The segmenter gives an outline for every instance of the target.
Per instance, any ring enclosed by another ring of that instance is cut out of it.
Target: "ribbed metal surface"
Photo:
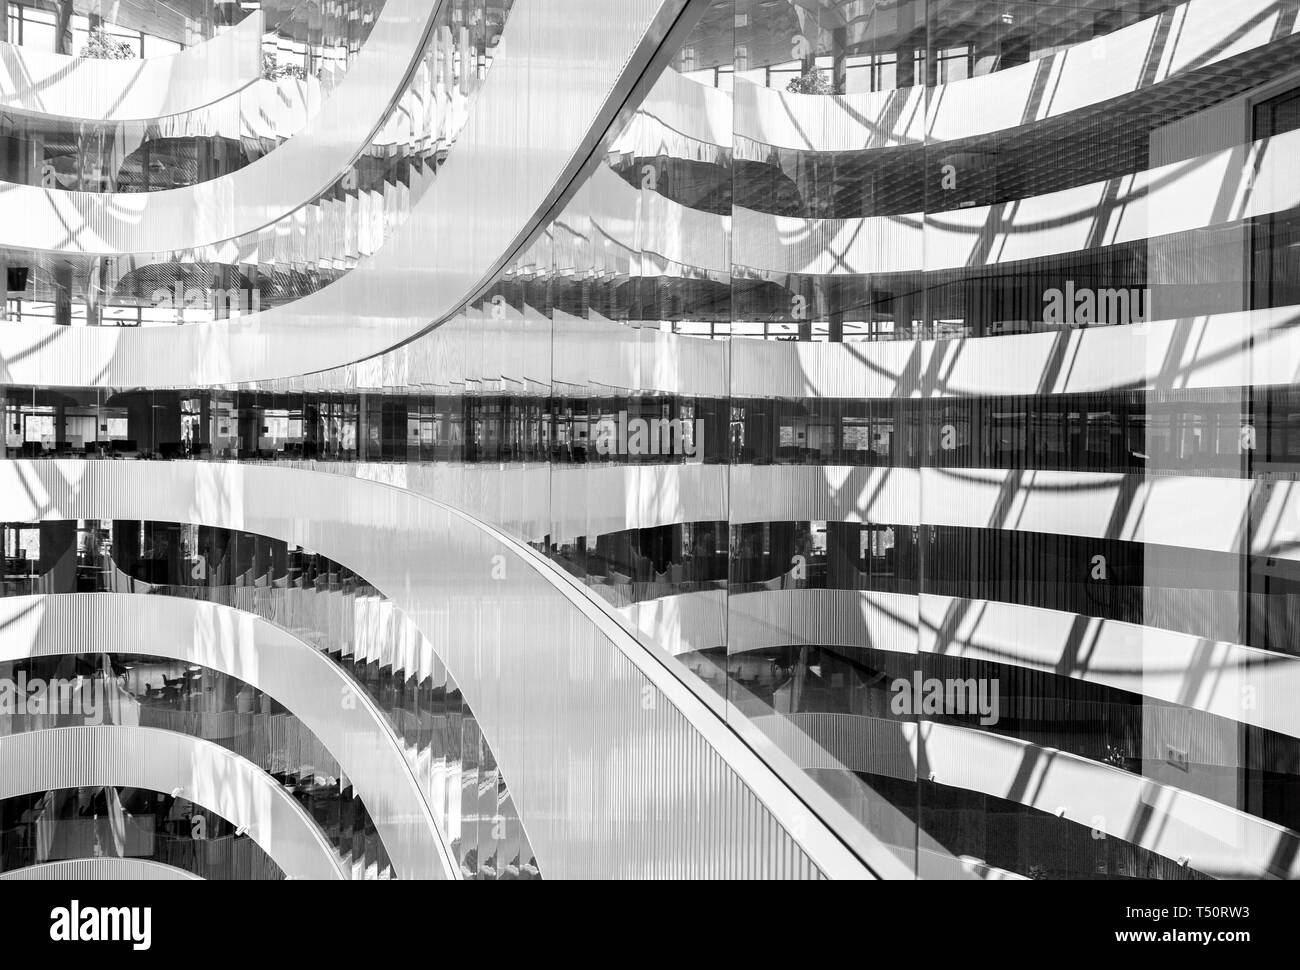
[[[928,343],[901,341],[847,343],[735,340],[730,343],[731,365],[731,393],[739,397],[846,397],[879,398],[910,397],[919,394]]]
[[[730,93],[720,88],[706,86],[680,74],[671,68],[665,68],[640,106],[633,121],[611,146],[611,152],[642,158],[664,155],[676,157],[696,157],[704,145],[729,150],[733,139],[733,108]]]
[[[415,385],[449,388],[462,384],[471,368],[493,379],[572,385],[574,394],[587,394],[592,386],[706,396],[727,396],[727,345],[649,328],[628,326],[604,318],[592,311],[584,319],[556,309],[552,320],[544,319],[529,307],[527,316],[521,316],[512,308],[504,308],[505,318],[497,320],[475,308],[465,308],[419,340],[362,362],[287,380],[266,382],[267,386],[283,386],[305,391],[399,388]]]
[[[149,860],[129,858],[100,857],[96,858],[63,860],[25,867],[0,873],[0,880],[23,881],[53,881],[57,880],[82,881],[180,881],[201,880],[199,876],[179,868]]]
[[[933,267],[929,247],[933,227],[928,227],[923,213],[850,219],[809,219],[774,215],[736,206],[733,210],[734,228],[733,257],[737,267],[780,273],[819,275],[838,275],[916,271]],[[977,229],[967,231],[977,236]]]
[[[9,463],[3,470],[0,500],[13,518],[55,517],[186,521],[251,531],[307,546],[363,574],[417,624],[461,687],[498,760],[544,872],[552,876],[776,877],[869,874],[777,778],[717,717],[629,637],[527,550],[479,524],[415,495],[367,482],[273,467],[132,462]],[[890,854],[872,862],[892,873],[899,865]]]
[[[633,604],[609,603],[618,621],[641,642],[673,656],[689,652],[705,650],[727,644],[727,593],[721,589],[674,595],[666,595]],[[602,596],[602,587],[591,587],[591,596]]]
[[[159,118],[201,108],[221,99],[261,78],[263,69],[262,46],[264,15],[257,9],[236,25],[210,40],[169,56],[121,61],[58,54],[0,42],[0,107],[61,118],[95,121],[112,121]]]
[[[364,802],[399,875],[404,878],[452,878],[456,873],[432,812],[392,728],[360,687],[316,649],[261,618],[211,603],[168,597],[114,594],[69,594],[0,599],[0,659],[96,652],[162,656],[220,671],[266,692],[295,714],[334,756]]]
[[[692,273],[712,273],[719,277],[729,276],[731,269],[731,217],[690,208],[675,202],[658,193],[634,187],[603,164],[597,168],[577,192],[557,225],[600,240],[600,246],[592,248],[602,261],[590,267],[595,274],[625,268],[635,275],[653,275],[637,272],[644,257],[653,256],[691,268]]]
[[[915,652],[918,611],[917,597],[900,594],[853,590],[787,589],[729,595],[728,599],[727,640],[728,653],[732,655],[779,646],[829,644],[883,649],[898,652]]]
[[[1168,474],[1122,475],[1070,471],[964,470],[926,468],[920,474],[927,524],[982,528],[995,528],[1106,538],[1220,552],[1241,552],[1252,502],[1263,504],[1265,486],[1248,480]],[[1299,549],[1275,553],[1286,558],[1300,557]]]
[[[817,466],[760,466],[736,465],[730,467],[730,523],[781,521],[846,521],[909,525],[920,524],[921,479],[926,469]],[[930,494],[926,492],[926,501],[929,508]]]
[[[0,738],[0,798],[64,788],[123,786],[168,793],[180,787],[186,799],[212,811],[237,827],[247,827],[249,836],[289,877],[338,880],[345,878],[331,847],[309,815],[271,776],[211,742],[143,727],[61,727]]]

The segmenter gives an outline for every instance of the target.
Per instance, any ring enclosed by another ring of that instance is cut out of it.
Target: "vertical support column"
[[[39,528],[40,545],[39,570],[43,580],[42,591],[49,593],[71,593],[76,591],[77,541],[77,522],[73,520],[41,522]]]
[[[72,298],[73,276],[72,266],[65,262],[61,262],[55,268],[54,274],[56,291],[54,295],[55,313],[54,321],[57,326],[70,326],[72,321]]]

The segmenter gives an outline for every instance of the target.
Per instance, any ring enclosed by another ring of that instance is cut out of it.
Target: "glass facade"
[[[1300,303],[1300,0],[1088,0],[1070,3],[1005,0],[704,0],[687,3],[624,111],[591,133],[596,154],[476,276],[447,268],[450,248],[472,250],[504,214],[490,194],[436,253],[416,245],[460,152],[505,138],[482,116],[494,83],[513,83],[512,37],[533,29],[531,2],[480,0],[440,5],[402,91],[377,108],[375,134],[350,169],[247,236],[182,252],[109,257],[0,249],[10,280],[7,326],[54,359],[88,325],[140,329],[102,355],[98,381],[0,382],[8,463],[126,461],[281,467],[310,491],[322,478],[382,483],[473,519],[537,554],[527,561],[624,632],[739,738],[762,738],[770,770],[804,797],[853,856],[872,869],[882,846],[906,874],[923,878],[1194,879],[1299,877],[1300,625],[1300,390],[1294,308]],[[210,523],[88,519],[4,522],[6,596],[141,593],[207,599],[304,631],[378,704],[441,802],[431,808],[464,877],[537,877],[549,862],[506,767],[524,764],[523,728],[494,731],[499,698],[471,699],[449,666],[376,665],[326,617],[339,605],[369,599],[395,611],[420,563],[365,578],[302,545]],[[381,281],[356,333],[399,319],[411,325],[390,350],[307,371],[284,359],[267,379],[120,386],[121,358],[177,323],[225,355],[227,334],[285,330],[301,348],[333,337],[298,309],[372,276]],[[275,158],[274,145],[187,134],[185,175],[132,181],[130,155],[167,140],[150,121],[137,133],[91,125],[112,149],[113,185],[60,176],[57,191],[148,193],[204,183]],[[13,119],[14,159],[56,142],[84,157],[83,123]],[[342,5],[369,13],[313,26],[310,44],[359,52],[384,4]],[[465,628],[413,609],[406,619],[433,643]],[[568,764],[599,792],[601,756],[583,748]],[[571,790],[538,815],[601,813]],[[569,669],[499,675],[587,683],[576,658]],[[483,177],[525,172],[538,160],[516,156]],[[232,287],[257,299],[236,312],[218,305]],[[290,594],[320,605],[277,614]],[[10,3],[10,36],[32,11]],[[366,866],[391,849],[365,844]]]

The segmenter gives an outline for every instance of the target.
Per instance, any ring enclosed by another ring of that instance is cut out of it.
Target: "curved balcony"
[[[1080,471],[782,466],[732,466],[730,521],[736,523],[773,521],[852,521],[1024,531],[1119,540],[1210,552],[1266,554],[1290,559],[1300,554],[1287,548],[1293,536],[1300,538],[1300,516],[1291,505],[1300,498],[1300,490],[1290,482],[1268,482],[1172,474],[1130,475]]]
[[[999,205],[858,219],[802,219],[771,215],[735,207],[734,262],[749,271],[820,276],[953,270],[1077,253],[1100,247],[1134,243],[1288,210],[1300,205],[1300,186],[1288,161],[1300,148],[1300,133],[1289,133],[1117,178]]]
[[[965,661],[998,663],[1059,675],[1177,705],[1293,738],[1300,738],[1300,716],[1285,700],[1295,694],[1300,659],[1236,644],[1145,626],[1002,602],[872,591],[804,588],[733,594],[728,598],[727,648],[732,655],[786,646],[827,644],[861,650],[940,655]],[[676,599],[706,598],[709,594],[684,594]],[[1076,651],[1079,641],[1090,645],[1085,655]]]
[[[78,788],[46,790],[0,800],[0,875],[23,879],[61,860],[67,864],[54,872],[90,874],[98,870],[110,877],[114,863],[125,861],[132,866],[126,872],[147,879],[146,865],[177,879],[282,881],[287,877],[283,869],[255,842],[225,818],[181,795],[120,786],[108,787],[83,786]]]
[[[94,122],[114,122],[152,119],[195,111],[227,97],[262,78],[264,17],[258,10],[211,40],[171,55],[140,60],[102,60],[86,57],[45,52],[0,42],[0,108]]]
[[[161,103],[155,107],[165,113],[87,118],[34,113],[10,105],[6,110],[5,153],[0,175],[4,182],[60,190],[100,193],[139,193],[181,188],[226,175],[270,153],[304,129],[329,98],[361,51],[385,0],[351,0],[322,14],[317,5],[301,0],[263,35],[260,30],[251,38],[258,65],[253,78],[230,93],[192,108]],[[146,73],[164,59],[100,62],[78,57],[76,65],[112,64]],[[230,32],[247,31],[259,23],[263,13],[258,10]],[[281,52],[300,63],[278,63],[277,45],[289,49]],[[176,87],[149,89],[176,94]],[[200,54],[218,41],[198,48]]]
[[[1288,35],[1277,32],[1294,22],[1295,0],[1241,0],[1227,10],[1215,0],[1193,0],[1104,35],[1013,67],[924,88],[919,86],[848,95],[805,95],[770,89],[739,78],[736,85],[736,138],[772,147],[819,152],[871,150],[976,137],[1078,112],[1257,50]]]
[[[732,143],[732,101],[729,93],[719,88],[707,87],[683,76],[671,67],[665,68],[627,126],[609,146],[610,154],[650,157],[660,156],[694,158],[710,154],[709,149],[728,150]]]
[[[326,657],[301,640],[259,618],[217,605],[163,597],[88,593],[0,599],[0,659],[84,653],[91,644],[98,652],[143,654],[169,658],[221,672],[266,693],[284,705],[333,753],[366,805],[400,878],[448,878],[455,872],[430,808],[402,752],[399,740],[372,700]]]
[[[1136,389],[1173,393],[1181,390],[1288,385],[1300,378],[1300,344],[1295,325],[1300,307],[1285,306],[1252,310],[1190,315],[1141,323],[982,338],[844,343],[781,342],[753,340],[731,342],[731,393],[742,397],[831,398],[945,398],[1077,394]],[[616,347],[632,345],[636,331],[608,337]]]
[[[1122,326],[1127,320],[1177,314],[1189,306],[1182,286],[1141,275],[1141,287],[1102,287],[1090,317],[1066,321],[1050,318],[1049,297],[1061,289],[1072,270],[1047,266],[1052,259],[1078,260],[1079,293],[1099,270],[1092,263],[1114,256],[1194,252],[1207,258],[1221,258],[1222,242],[1211,252],[1192,237],[1250,233],[1254,221],[1296,209],[1300,193],[1284,161],[1296,146],[1293,132],[1113,180],[1019,201],[1012,216],[1000,215],[1001,207],[980,207],[923,215],[852,220],[799,220],[737,209],[735,265],[746,284],[779,288],[734,312],[789,315],[784,305],[812,285],[811,311],[823,318],[826,304],[837,301],[874,313],[866,281],[881,273],[901,275],[896,285],[932,286],[938,293],[959,292],[964,280],[981,267],[997,266],[1016,295],[1004,312],[1021,319],[996,322],[980,330],[991,337],[1025,329],[1052,333],[1092,325]],[[654,277],[662,280],[726,280],[731,271],[729,218],[684,207],[657,193],[636,190],[602,167],[577,192],[574,203],[501,279],[507,286],[542,267],[568,262],[594,280],[624,281]],[[142,299],[145,289],[169,302],[190,269],[173,263],[138,267],[129,259],[101,267],[95,285],[116,290],[109,303]],[[348,238],[345,227],[369,210],[343,206],[331,208],[335,221],[308,221],[325,237]],[[251,288],[243,273],[229,268],[249,302],[266,287]],[[291,233],[277,260],[293,264],[297,245]],[[361,248],[379,251],[373,263],[383,263],[384,232]],[[890,327],[887,336],[897,340],[912,337],[911,326]],[[1228,184],[1235,197],[1218,201],[1210,187]],[[174,309],[153,322],[179,322],[187,314]],[[247,318],[251,324],[294,308],[283,307]],[[195,265],[192,280],[204,288],[206,266]],[[275,300],[295,300],[296,285],[288,285]],[[319,266],[329,261],[319,252],[310,258]],[[72,289],[92,286],[88,275]],[[1242,302],[1218,296],[1224,307]],[[47,279],[53,272],[41,268],[36,278]],[[322,277],[305,285],[318,292]],[[846,335],[862,326],[844,323]],[[746,333],[746,323],[737,322],[735,332]]]
[[[138,727],[60,727],[0,738],[0,760],[6,767],[0,775],[0,799],[54,789],[122,786],[162,792],[181,790],[190,801],[209,809],[245,831],[289,877],[339,880],[345,877],[334,851],[309,815],[269,775],[213,743],[170,732]]]
[[[611,140],[607,150],[607,164],[631,185],[658,193],[688,207],[724,214],[730,211],[732,192],[732,105],[729,91],[703,86],[667,67],[624,128]]]
[[[1210,800],[1117,768],[1046,747],[977,730],[926,722],[916,731],[919,775],[936,784],[974,791],[1023,804],[1100,833],[1144,848],[1178,864],[1216,878],[1298,878],[1300,866],[1296,861],[1297,833]]]

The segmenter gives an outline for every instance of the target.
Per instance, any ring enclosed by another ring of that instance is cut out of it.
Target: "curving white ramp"
[[[258,617],[216,604],[159,596],[110,593],[25,596],[0,599],[0,660],[93,652],[142,654],[167,657],[222,672],[267,693],[293,712],[337,760],[364,802],[400,878],[427,879],[454,878],[458,872],[395,733],[371,699],[340,668],[306,642]]]
[[[0,737],[0,799],[55,789],[122,786],[169,793],[179,788],[186,799],[210,810],[246,832],[289,877],[328,880],[347,878],[330,844],[306,810],[263,770],[211,742],[171,732],[139,727],[103,726],[60,728]]]
[[[220,100],[257,81],[262,75],[262,43],[265,17],[260,9],[249,14],[240,23],[209,40],[169,56],[131,60],[107,60],[52,53],[0,42],[0,108],[87,122],[113,122],[154,119],[196,110]]]

